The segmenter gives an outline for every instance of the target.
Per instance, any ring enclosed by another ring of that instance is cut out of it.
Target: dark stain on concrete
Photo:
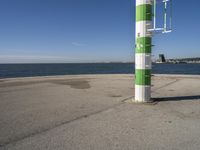
[[[109,97],[122,97],[122,95],[109,94]]]
[[[52,83],[63,85],[68,85],[72,88],[79,89],[87,89],[91,88],[90,83],[89,85],[89,81],[85,80],[63,80],[61,81],[55,81]]]
[[[165,123],[167,123],[171,124],[173,122],[171,121],[165,121]]]
[[[68,85],[73,88],[80,89],[86,89],[91,88],[91,87],[88,80],[86,79],[45,79],[47,80],[26,81],[22,81],[6,82],[0,82],[1,83],[0,85],[0,89],[1,87],[18,86],[23,86],[36,84],[49,83],[64,85]]]
[[[172,89],[168,90],[171,91],[175,91]]]

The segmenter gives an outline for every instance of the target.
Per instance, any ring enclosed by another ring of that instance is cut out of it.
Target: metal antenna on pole
[[[164,29],[163,33],[165,33],[167,30],[167,1],[166,0],[162,1],[164,2]]]
[[[172,30],[172,0],[170,0],[170,30]]]
[[[154,0],[154,15],[153,13],[154,19],[154,28],[153,28],[155,31],[156,27],[156,0]]]
[[[152,8],[153,6],[153,27],[152,29],[148,29],[149,32],[150,30],[153,34],[164,33],[168,33],[172,31],[172,0],[153,0],[152,4],[153,2]],[[157,4],[161,4],[159,3],[164,3],[164,12],[163,27],[157,27]],[[170,8],[170,13],[169,15],[170,17],[167,16],[168,8],[168,3],[170,3],[169,6],[170,4],[169,10]],[[167,21],[169,17],[169,27],[166,25],[168,25]]]

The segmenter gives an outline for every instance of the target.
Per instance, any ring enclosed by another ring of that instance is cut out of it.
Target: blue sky
[[[135,0],[0,0],[0,63],[7,63],[54,62],[100,62],[121,61],[125,62],[134,60],[134,47],[135,41],[134,37],[135,31]],[[200,57],[199,41],[200,25],[199,7],[200,1],[196,0],[192,2],[174,0],[173,5],[173,32],[165,35],[155,35],[153,42],[155,46],[153,49],[153,54],[156,58],[159,53],[164,53],[167,58],[194,57]]]

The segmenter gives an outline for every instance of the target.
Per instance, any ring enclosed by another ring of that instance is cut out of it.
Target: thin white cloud
[[[72,45],[82,47],[83,46],[87,46],[85,44],[77,42],[72,42]]]
[[[44,56],[34,55],[0,55],[0,63],[36,63],[34,62],[39,63],[52,63],[57,62],[55,63],[59,62],[62,63],[67,62],[65,63],[70,62],[78,62],[79,60],[79,59],[68,56],[46,56],[42,55]]]
[[[0,55],[0,59],[63,59],[67,57],[53,56],[46,56],[32,55]]]

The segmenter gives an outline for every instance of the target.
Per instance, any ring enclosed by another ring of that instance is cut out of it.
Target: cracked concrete
[[[135,104],[130,101],[134,96],[134,79],[132,75],[86,75],[82,76],[68,76],[46,77],[23,78],[11,79],[0,79],[0,149],[17,149],[21,150],[34,149],[64,149],[146,149],[200,149],[200,141],[198,137],[200,136],[200,76],[178,76],[154,75],[152,83],[152,96],[157,103],[152,104]]]

